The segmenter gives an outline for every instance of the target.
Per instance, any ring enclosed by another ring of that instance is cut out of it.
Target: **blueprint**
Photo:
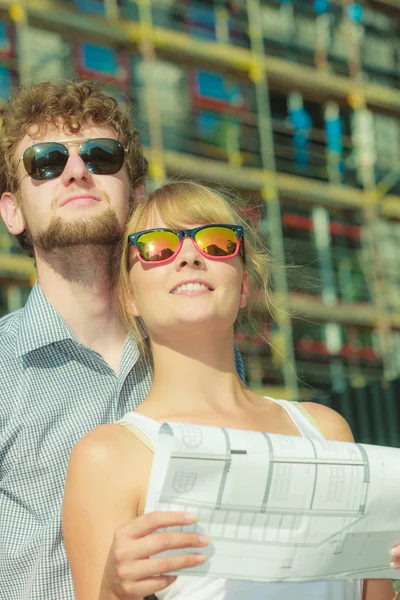
[[[203,565],[185,571],[185,575],[199,575],[260,581],[323,579],[396,578],[399,572],[389,568],[391,546],[400,543],[400,450],[391,448],[351,443],[169,422],[161,426],[153,463],[145,511],[184,510],[199,516],[195,525],[182,527],[182,531],[196,531],[210,537],[213,543],[200,550],[210,556]],[[163,554],[183,554],[180,549]],[[187,552],[200,551],[188,548]]]

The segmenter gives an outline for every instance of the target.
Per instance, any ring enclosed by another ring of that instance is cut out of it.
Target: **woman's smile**
[[[185,295],[199,295],[207,293],[214,291],[214,288],[207,282],[203,280],[196,279],[184,281],[178,284],[171,290],[170,294]]]

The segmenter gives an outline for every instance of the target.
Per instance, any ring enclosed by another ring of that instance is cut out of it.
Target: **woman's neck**
[[[242,404],[246,403],[245,388],[236,371],[234,356],[233,336],[222,336],[219,340],[215,334],[192,336],[177,336],[173,342],[158,341],[152,340],[152,346],[154,365],[154,380],[150,393],[139,409],[155,419],[195,415],[230,414],[241,408]]]

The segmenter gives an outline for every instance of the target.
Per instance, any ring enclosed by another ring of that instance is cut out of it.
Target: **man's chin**
[[[89,219],[74,221],[59,218],[53,219],[46,230],[36,235],[33,241],[35,245],[45,251],[49,251],[63,248],[89,246],[114,246],[118,244],[123,234],[123,229],[114,212],[109,210],[104,214]]]
[[[36,247],[46,252],[50,252],[59,250],[68,249],[72,251],[74,248],[83,250],[85,248],[93,248],[99,251],[103,248],[110,248],[114,249],[121,239],[120,235],[117,239],[114,235],[114,238],[108,238],[100,240],[93,238],[88,238],[84,240],[77,240],[69,238],[64,238],[50,243],[46,242],[35,242]]]

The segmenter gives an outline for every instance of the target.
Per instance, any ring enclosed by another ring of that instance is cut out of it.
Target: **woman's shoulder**
[[[70,515],[78,506],[79,510],[86,504],[92,507],[95,514],[105,511],[123,516],[122,522],[137,516],[146,494],[147,483],[151,469],[153,454],[146,446],[129,431],[117,424],[105,424],[94,429],[82,437],[72,450],[68,465],[64,497],[65,513]]]
[[[339,441],[354,441],[354,438],[350,428],[346,420],[336,411],[324,405],[312,402],[302,402],[301,405],[310,415],[315,422],[322,433],[327,439]]]
[[[126,429],[117,423],[115,424],[107,424],[101,425],[90,431],[79,440],[74,447],[71,453],[69,461],[69,472],[78,469],[82,473],[85,471],[93,476],[97,471],[103,476],[107,473],[112,473],[114,476],[117,472],[121,475],[131,470],[133,465],[139,465],[143,463],[144,456],[150,451],[139,440]]]

